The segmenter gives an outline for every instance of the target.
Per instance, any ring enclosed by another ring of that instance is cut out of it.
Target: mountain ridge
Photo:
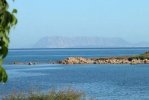
[[[82,37],[70,37],[56,36],[53,36],[49,37],[44,37],[42,38],[33,45],[33,48],[96,48],[113,47],[149,47],[149,43],[145,42],[133,43],[131,43],[121,38],[116,38],[118,37],[113,38],[105,37],[84,37],[86,36]]]

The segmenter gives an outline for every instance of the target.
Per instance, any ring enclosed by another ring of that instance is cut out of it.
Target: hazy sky
[[[14,7],[18,9],[18,15],[17,13],[18,20],[18,24],[15,29],[12,29],[10,39],[11,37],[11,46],[9,47],[27,47],[31,46],[37,41],[41,38],[47,36],[87,36],[110,37],[120,37],[131,42],[148,41],[149,43],[149,0],[16,0],[13,4],[12,0],[8,0],[10,3],[11,8]]]

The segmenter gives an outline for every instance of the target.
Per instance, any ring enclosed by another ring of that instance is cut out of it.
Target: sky
[[[136,42],[145,41],[149,42],[149,8],[148,3],[149,5],[149,0],[16,0],[13,3],[12,0],[8,0],[10,5],[10,10],[15,7],[18,11],[17,15],[18,21],[17,26],[11,31],[10,36],[10,48],[21,48],[32,47],[37,41],[43,37],[50,36],[65,36],[70,37],[77,36],[81,36],[104,37],[119,37],[131,42],[135,43]]]

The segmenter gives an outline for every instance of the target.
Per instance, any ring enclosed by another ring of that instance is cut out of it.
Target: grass
[[[134,59],[138,59],[143,60],[148,59],[149,61],[149,51],[147,52],[146,52],[143,54],[138,55],[129,57],[128,60],[130,61]]]
[[[85,97],[83,93],[69,89],[68,90],[58,91],[53,90],[46,94],[44,93],[34,93],[36,92],[22,93],[16,94],[14,93],[10,95],[3,97],[2,100],[85,100]]]

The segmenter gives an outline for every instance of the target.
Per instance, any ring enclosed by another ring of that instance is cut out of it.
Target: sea
[[[55,49],[10,49],[7,58],[5,59],[4,66],[8,74],[9,78],[7,84],[0,84],[0,98],[3,96],[8,95],[15,92],[17,93],[35,90],[38,91],[46,92],[54,88],[58,90],[66,89],[70,88],[74,90],[83,92],[87,98],[92,98],[95,100],[149,100],[149,64],[138,64],[134,65],[126,64],[80,64],[72,65],[50,64],[46,62],[54,62],[70,57],[88,57],[86,58],[100,57],[125,56],[141,54],[149,50],[149,48],[84,48],[75,48],[59,49],[53,48]],[[22,65],[8,64],[12,62],[43,62],[35,65]]]

